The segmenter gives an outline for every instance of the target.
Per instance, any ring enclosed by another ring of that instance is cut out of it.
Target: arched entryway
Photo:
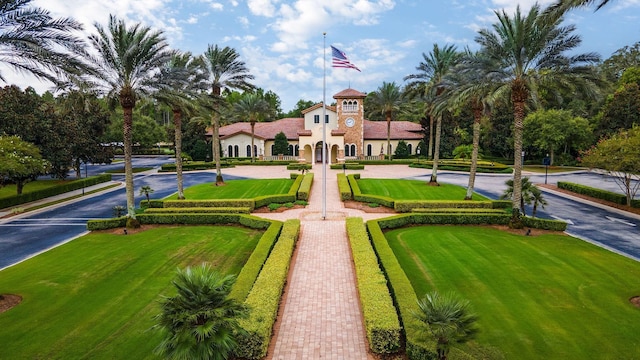
[[[322,147],[323,142],[321,141],[316,144],[314,153],[315,155],[315,162],[318,163],[322,163],[323,161],[323,145]]]

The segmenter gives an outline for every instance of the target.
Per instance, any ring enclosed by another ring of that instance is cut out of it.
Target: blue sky
[[[512,15],[517,4],[526,11],[535,1],[483,0],[455,1],[428,0],[245,0],[34,0],[33,4],[48,10],[55,16],[70,16],[83,23],[87,32],[94,30],[94,23],[106,24],[109,14],[115,14],[131,23],[139,22],[164,31],[173,48],[198,54],[203,53],[209,43],[233,47],[238,51],[255,77],[254,85],[276,92],[281,97],[283,111],[291,110],[299,99],[321,101],[323,94],[323,32],[326,32],[326,50],[332,44],[343,51],[363,72],[347,69],[331,68],[331,51],[326,51],[326,102],[333,102],[332,95],[350,86],[363,92],[375,91],[384,81],[403,84],[403,77],[414,72],[424,53],[428,53],[434,44],[452,44],[461,49],[467,46],[477,50],[474,38],[479,29],[488,27],[497,20],[493,10],[504,9]],[[612,0],[610,4],[594,14],[594,8],[570,12],[565,21],[576,25],[583,40],[579,52],[598,52],[604,59],[620,48],[640,41],[640,0]],[[50,85],[15,73],[7,69],[0,69],[9,82],[23,87],[30,85],[40,91],[48,89]],[[553,0],[539,0],[544,7]]]

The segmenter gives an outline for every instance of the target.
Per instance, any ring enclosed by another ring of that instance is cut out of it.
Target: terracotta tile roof
[[[344,90],[343,90],[334,95],[333,98],[337,99],[340,98],[362,98],[366,97],[366,94],[361,92],[354,89],[349,88]]]
[[[340,136],[345,134],[346,132],[343,130],[333,129],[335,130],[331,130],[331,135],[334,136]]]
[[[302,114],[305,114],[309,112],[317,109],[322,107],[322,103],[321,102],[301,111]],[[337,111],[335,106],[333,106],[327,105],[326,108],[327,110],[335,112]]]
[[[421,125],[419,124],[406,121],[391,121],[391,125],[390,138],[397,140],[418,140],[423,138],[422,129]],[[386,121],[376,121],[364,120],[364,139],[369,140],[379,140],[383,139],[386,140],[387,136],[387,126]]]

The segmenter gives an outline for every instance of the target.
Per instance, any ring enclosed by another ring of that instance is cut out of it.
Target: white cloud
[[[259,16],[272,17],[276,14],[276,5],[280,0],[248,0],[247,5],[252,14]]]
[[[241,16],[237,18],[238,22],[244,27],[248,27],[250,24],[250,23],[249,19],[245,16]]]
[[[191,16],[185,21],[189,24],[196,24],[198,22],[198,18],[195,16]]]

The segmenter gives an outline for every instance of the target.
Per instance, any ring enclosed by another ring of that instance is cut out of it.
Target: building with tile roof
[[[347,160],[370,159],[379,159],[384,157],[387,140],[387,121],[371,121],[364,118],[364,101],[366,94],[353,89],[346,89],[332,96],[336,101],[336,106],[325,106],[325,122],[328,163],[339,163]],[[269,160],[281,158],[308,163],[322,162],[323,126],[321,120],[323,113],[322,102],[302,111],[303,118],[286,118],[271,122],[259,122],[254,125],[254,153],[263,159]],[[225,157],[251,157],[251,126],[247,121],[220,127],[220,138]],[[391,153],[395,150],[399,141],[404,140],[413,155],[417,149],[419,142],[424,138],[420,124],[404,121],[392,121],[390,125]],[[285,134],[289,143],[289,154],[273,154],[275,136],[281,132]]]

